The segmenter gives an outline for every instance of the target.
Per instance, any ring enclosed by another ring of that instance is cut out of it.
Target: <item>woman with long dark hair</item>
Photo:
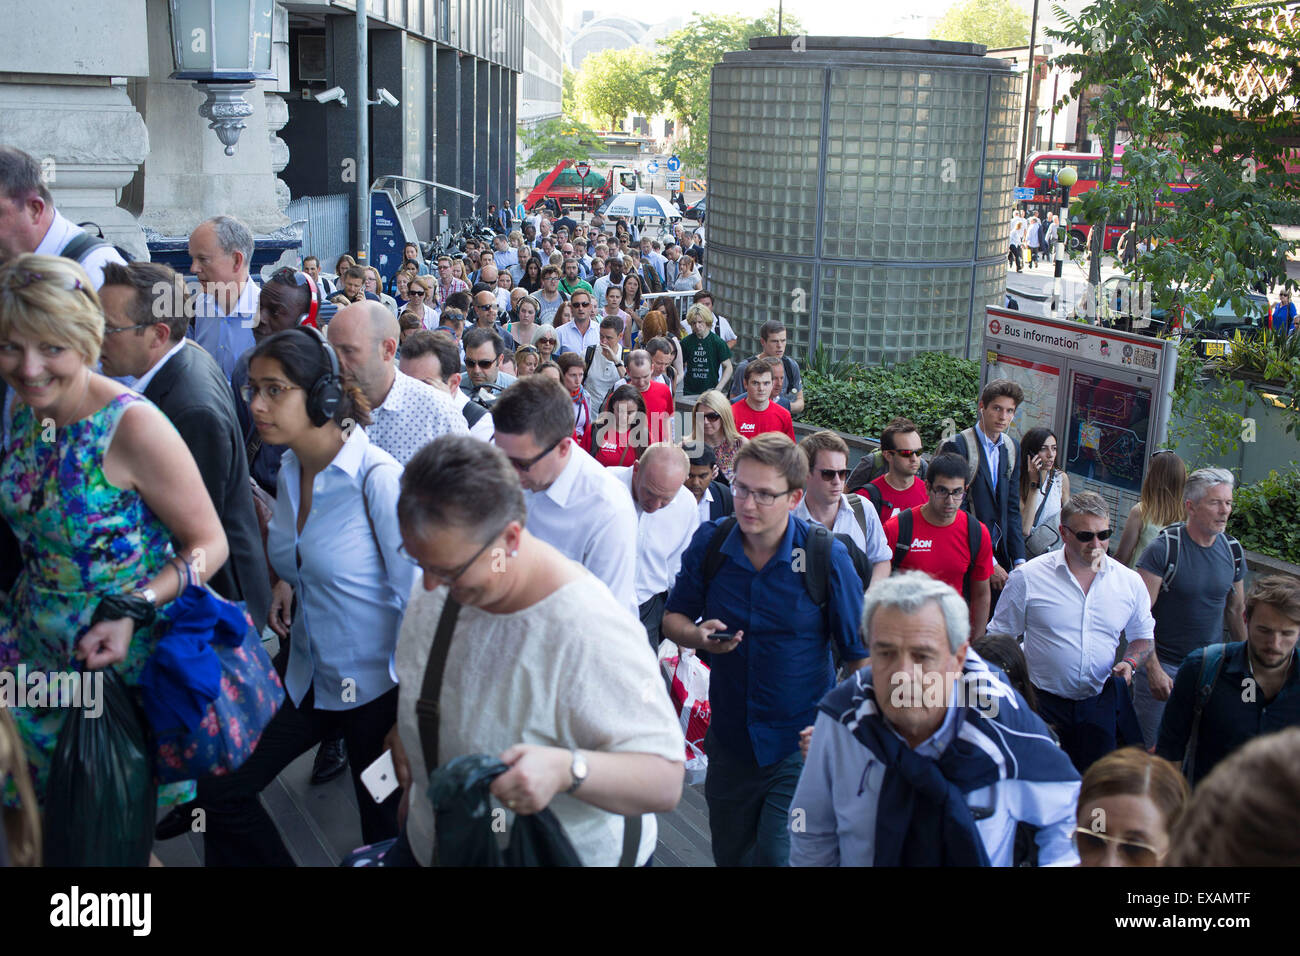
[[[534,255],[529,258],[523,267],[524,271],[518,285],[531,295],[539,291],[542,286],[541,270],[542,266],[540,258]]]
[[[270,626],[283,639],[291,637],[285,679],[287,698],[246,763],[231,775],[200,780],[198,803],[207,810],[206,865],[293,865],[290,856],[257,796],[288,764],[340,729],[346,742],[365,843],[371,843],[397,836],[396,797],[376,805],[359,774],[384,752],[384,738],[395,722],[397,688],[388,671],[406,601],[419,571],[401,551],[396,509],[402,468],[391,455],[371,443],[363,427],[370,423],[368,404],[357,386],[344,382],[333,350],[314,329],[295,328],[272,335],[255,348],[243,394],[262,440],[287,447],[278,476],[278,490],[268,532],[267,555],[280,580],[273,591]]]
[[[1183,493],[1187,477],[1186,465],[1176,453],[1163,448],[1152,454],[1142,486],[1139,500],[1129,511],[1116,553],[1116,559],[1130,567],[1134,567],[1139,557],[1164,527],[1185,520]]]
[[[640,391],[633,386],[625,384],[614,389],[606,403],[607,411],[598,416],[593,434],[591,451],[596,460],[605,467],[619,467],[633,465],[648,444],[648,432],[646,428],[646,405]],[[637,433],[637,424],[641,422],[641,433]]]
[[[1058,530],[1062,506],[1070,497],[1068,476],[1057,467],[1059,441],[1052,430],[1044,427],[1036,427],[1021,438],[1020,449],[1021,481],[1019,490],[1023,532],[1028,558],[1062,547]]]

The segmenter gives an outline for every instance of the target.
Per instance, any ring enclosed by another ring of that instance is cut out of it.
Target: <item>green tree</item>
[[[777,16],[775,9],[769,9],[763,16],[753,20],[740,15],[698,14],[681,29],[660,40],[658,50],[658,86],[665,104],[689,130],[688,144],[678,152],[686,166],[703,171],[707,165],[709,110],[712,68],[728,52],[746,50],[751,37],[776,35]],[[802,23],[787,12],[782,21],[782,33],[793,38],[805,32]]]
[[[523,150],[517,158],[517,165],[520,169],[541,172],[547,171],[565,159],[579,160],[594,152],[603,151],[604,146],[599,133],[581,122],[568,116],[557,120],[550,120],[533,127],[521,129],[519,135]]]
[[[579,112],[577,104],[576,85],[577,72],[566,63],[562,67],[562,114],[566,116],[576,116]]]
[[[1069,50],[1053,62],[1078,77],[1056,108],[1076,99],[1087,106],[1090,126],[1102,142],[1102,156],[1110,156],[1120,129],[1128,133],[1119,180],[1109,177],[1111,163],[1102,163],[1103,182],[1072,201],[1071,217],[1092,226],[1088,302],[1096,302],[1104,224],[1137,221],[1140,239],[1149,245],[1123,270],[1138,282],[1150,282],[1153,306],[1168,309],[1181,304],[1194,315],[1205,315],[1226,299],[1239,311],[1250,308],[1244,294],[1253,285],[1285,281],[1287,254],[1300,246],[1282,239],[1272,224],[1300,221],[1300,191],[1285,171],[1285,151],[1279,140],[1300,124],[1293,106],[1300,95],[1300,74],[1291,68],[1300,56],[1300,40],[1295,31],[1270,25],[1276,4],[1261,5],[1246,16],[1236,0],[1105,0],[1085,8],[1077,18],[1054,6],[1063,29],[1046,31]],[[1204,363],[1184,349],[1174,399],[1182,408],[1194,405]],[[1209,411],[1198,419],[1206,434],[1224,430]],[[1185,175],[1194,188],[1172,189]]]
[[[585,59],[577,79],[576,90],[578,100],[586,111],[602,119],[609,118],[609,129],[617,129],[623,117],[630,113],[652,114],[660,111],[663,101],[657,88],[651,54],[643,49],[634,47],[623,49],[608,49],[592,54]]]
[[[1030,28],[1030,17],[1012,0],[964,0],[951,7],[933,28],[930,35],[932,39],[978,43],[992,49],[1027,46]]]

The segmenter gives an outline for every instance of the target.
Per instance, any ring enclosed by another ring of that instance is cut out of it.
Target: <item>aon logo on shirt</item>
[[[912,551],[930,551],[932,548],[932,541],[928,539],[914,539],[911,548]]]
[[[744,435],[749,435],[755,433],[757,429],[756,423],[739,423],[739,432]]]

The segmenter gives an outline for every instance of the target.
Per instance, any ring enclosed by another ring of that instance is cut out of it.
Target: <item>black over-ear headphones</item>
[[[334,417],[343,396],[340,369],[336,353],[319,330],[311,326],[301,325],[294,328],[307,335],[318,344],[325,354],[329,365],[329,371],[319,376],[309,389],[306,402],[306,409],[313,426],[321,427]]]

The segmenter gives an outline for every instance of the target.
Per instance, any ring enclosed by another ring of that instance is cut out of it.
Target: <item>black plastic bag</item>
[[[496,758],[483,753],[456,758],[431,773],[429,792],[436,814],[436,834],[435,865],[461,867],[513,867],[582,866],[581,862],[557,819],[549,809],[531,815],[517,815],[506,850],[502,852],[492,830],[493,818],[489,788],[493,780],[510,769]]]
[[[82,707],[72,708],[60,733],[53,756],[46,795],[44,857],[45,866],[148,866],[153,841],[157,791],[153,779],[152,752],[142,716],[123,680],[111,667],[102,670],[102,712],[92,718]],[[85,672],[82,679],[91,679],[95,672]]]

